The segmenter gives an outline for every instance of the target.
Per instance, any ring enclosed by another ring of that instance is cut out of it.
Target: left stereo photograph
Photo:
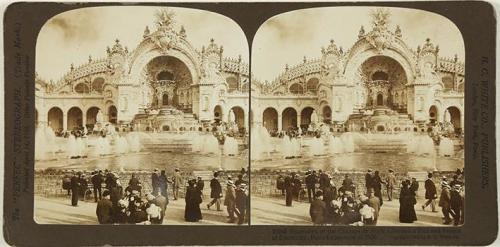
[[[199,225],[248,225],[249,185],[248,131],[249,107],[249,51],[247,39],[238,24],[228,17],[208,11],[184,8],[119,6],[84,8],[61,13],[48,20],[39,32],[36,49],[36,78],[34,83],[36,100],[34,219],[38,224],[136,224]]]

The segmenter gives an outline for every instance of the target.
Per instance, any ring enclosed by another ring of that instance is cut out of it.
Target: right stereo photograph
[[[283,13],[267,20],[257,31],[252,45],[251,122],[251,225],[420,226],[424,227],[459,226],[464,224],[465,175],[464,170],[464,116],[465,52],[463,39],[459,30],[449,19],[436,13],[404,8],[353,7],[329,7],[306,9]]]

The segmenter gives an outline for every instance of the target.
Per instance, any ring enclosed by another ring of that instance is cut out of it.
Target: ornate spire
[[[365,34],[364,26],[361,26],[358,34],[358,38],[361,39]]]
[[[307,61],[307,59],[305,55],[303,58],[303,63],[306,63]]]
[[[223,47],[216,44],[214,39],[212,37],[210,40],[210,44],[205,48],[204,46],[202,49],[202,53],[213,53],[222,54],[223,52]]]
[[[427,38],[424,45],[423,45],[421,49],[417,49],[417,53],[419,53],[419,55],[423,55],[427,53],[437,54],[439,51],[439,46],[433,46],[435,45],[431,42],[430,38]],[[420,48],[419,46],[418,48]]]
[[[399,38],[403,37],[402,36],[401,30],[399,25],[398,24],[395,31],[395,35]]]
[[[331,39],[330,42],[329,46],[325,49],[322,49],[323,56],[324,55],[333,54],[338,56],[341,55],[341,54],[333,39]]]
[[[144,32],[143,37],[146,38],[149,34],[150,36],[150,31],[148,26],[146,26]]]
[[[71,63],[70,68],[71,72],[72,71],[74,70],[74,65],[75,64]]]
[[[172,27],[175,23],[175,18],[174,20],[175,14],[175,13],[167,8],[163,9],[161,9],[157,11],[156,16],[156,24],[158,29],[167,29],[172,28]]]
[[[107,48],[107,51],[108,55],[119,54],[124,55],[128,52],[126,48],[124,49],[122,45],[120,44],[120,40],[116,38],[114,46],[111,49]]]
[[[389,21],[390,13],[388,9],[380,8],[377,9],[371,12],[372,22],[373,28],[375,29],[382,30],[387,28]]]
[[[92,57],[93,56],[89,55],[88,62],[91,63],[92,61]]]
[[[182,25],[179,33],[182,38],[186,38],[187,37],[185,27],[184,29],[184,25],[183,27]]]

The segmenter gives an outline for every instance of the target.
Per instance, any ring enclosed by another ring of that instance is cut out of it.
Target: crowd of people
[[[307,194],[307,198],[310,204],[310,216],[314,225],[376,225],[380,210],[384,202],[382,190],[385,184],[387,201],[392,201],[394,197],[394,191],[399,190],[399,223],[412,223],[418,220],[415,208],[417,203],[419,184],[416,178],[409,178],[397,179],[393,170],[390,168],[383,179],[379,172],[369,169],[364,178],[365,191],[356,191],[357,186],[349,176],[349,174],[345,174],[341,185],[337,187],[333,181],[332,176],[322,170],[316,171],[307,171],[304,178],[300,178],[296,172],[290,172],[285,176],[279,174],[276,182],[277,188],[285,198],[285,205],[291,207],[294,199],[298,201]],[[425,195],[425,201],[421,206],[423,212],[429,206],[433,212],[437,212],[435,201],[439,199],[438,206],[442,208],[443,218],[443,224],[461,225],[464,221],[464,170],[457,169],[451,182],[444,175],[441,179],[441,189],[439,198],[437,189],[433,179],[433,172],[428,173],[424,183]]]
[[[167,177],[165,170],[154,169],[151,178],[151,190],[146,193],[139,179],[133,172],[125,190],[121,184],[119,175],[110,171],[95,170],[87,177],[84,172],[73,172],[72,176],[64,176],[63,181],[63,188],[69,191],[67,195],[71,195],[71,206],[78,206],[78,202],[81,198],[85,199],[93,192],[93,200],[97,203],[96,210],[97,219],[100,224],[163,224],[169,199],[178,200],[181,196],[179,192],[184,182],[179,169],[176,168],[174,173],[171,177]],[[247,174],[243,169],[235,182],[228,174],[224,200],[224,205],[226,206],[229,220],[226,222],[241,224],[248,221],[248,201],[247,182],[242,178]],[[185,188],[185,200],[184,221],[189,222],[197,222],[203,219],[200,206],[204,198],[203,191],[205,184],[201,177],[188,179]],[[222,211],[221,206],[221,200],[224,194],[219,180],[221,172],[216,171],[210,181],[211,197],[212,201],[207,204],[208,211],[215,204],[218,211]],[[168,186],[172,186],[172,196],[170,197],[168,191]]]

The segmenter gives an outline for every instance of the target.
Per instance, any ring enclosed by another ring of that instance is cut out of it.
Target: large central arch
[[[372,45],[367,43],[365,44],[356,44],[356,48],[351,51],[348,61],[345,67],[344,72],[345,77],[350,79],[359,77],[358,70],[365,61],[372,57],[381,56],[387,57],[392,59],[396,61],[403,69],[405,73],[407,83],[413,83],[416,73],[416,69],[414,65],[416,62],[409,56],[410,52],[404,50],[403,48],[399,49],[393,48],[389,48],[381,50],[378,50],[371,46]]]
[[[131,83],[140,83],[143,76],[142,72],[144,68],[149,62],[157,57],[173,57],[181,61],[185,64],[189,71],[190,75],[193,80],[193,84],[198,84],[201,73],[200,70],[200,65],[197,60],[196,55],[188,49],[180,50],[174,49],[162,50],[158,48],[154,44],[150,43],[141,43],[141,49],[137,49],[136,54],[134,54],[131,65],[129,70],[130,78]]]

